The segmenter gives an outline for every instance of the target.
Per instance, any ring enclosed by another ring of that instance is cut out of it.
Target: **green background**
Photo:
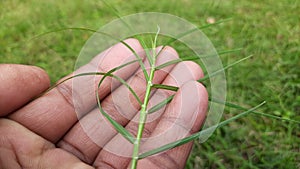
[[[200,1],[196,0],[169,1],[155,0],[147,2],[143,0],[127,1],[118,1],[108,2],[118,10],[122,16],[138,12],[161,12],[173,14],[183,18],[198,26],[207,24],[207,18],[214,18],[216,22],[231,17],[230,21],[202,30],[212,42],[218,51],[239,48],[244,48],[241,52],[221,56],[224,66],[252,54],[252,58],[241,63],[226,71],[228,90],[227,101],[249,108],[254,106],[265,100],[268,102],[259,111],[289,119],[300,120],[300,27],[300,2],[296,0],[275,0],[251,1],[243,0],[239,1],[229,0]],[[48,31],[66,27],[82,27],[91,28],[96,30],[110,21],[117,18],[111,8],[104,5],[101,1],[75,0],[58,1],[48,0],[43,1],[35,0],[1,0],[0,5],[0,63],[16,63],[36,65],[45,69],[49,74],[53,83],[68,73],[72,72],[76,58],[85,42],[92,34],[91,32],[71,30],[49,34],[36,39],[30,40],[34,36]],[[254,115],[249,115],[217,130],[209,140],[202,144],[196,143],[187,164],[187,168],[300,168],[300,129],[299,124],[275,120],[265,117]],[[227,119],[241,112],[230,108],[226,108],[223,119]],[[179,54],[185,54],[178,47]]]

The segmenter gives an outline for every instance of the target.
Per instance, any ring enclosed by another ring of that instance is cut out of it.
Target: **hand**
[[[101,115],[97,107],[95,96],[95,87],[102,76],[87,76],[75,78],[67,81],[45,94],[32,101],[30,101],[49,87],[49,79],[46,73],[39,68],[31,66],[6,64],[1,64],[0,69],[0,118],[0,169],[15,169],[22,168],[35,169],[39,168],[48,169],[65,169],[120,168],[126,168],[130,166],[131,145],[120,135],[114,129]],[[153,83],[161,83],[180,87],[171,103],[157,112],[149,115],[148,122],[145,126],[144,138],[156,138],[143,141],[141,151],[146,151],[152,148],[157,147],[184,137],[199,130],[204,120],[208,101],[208,97],[205,89],[202,85],[195,81],[204,75],[198,65],[192,62],[182,62],[176,65],[172,65],[156,72]],[[116,121],[124,126],[135,136],[137,128],[137,122],[130,119],[138,119],[137,113],[140,108],[139,104],[126,87],[110,79],[105,80],[99,91],[102,107]],[[122,44],[117,44],[96,57],[88,64],[77,70],[74,74],[93,71],[107,71],[119,65],[134,59],[131,51]],[[192,142],[159,154],[142,159],[138,161],[138,168],[183,168],[191,150]],[[138,70],[139,64],[135,63],[119,70],[115,74],[127,80],[128,84],[132,87],[142,100],[144,96],[146,83],[142,73]],[[165,47],[158,57],[157,66],[178,57],[176,52],[171,47]],[[168,96],[175,94],[175,92],[159,89],[153,95],[149,103],[149,108]],[[137,40],[129,39],[125,41],[144,58],[145,56],[141,46]],[[149,65],[145,60],[145,66]]]

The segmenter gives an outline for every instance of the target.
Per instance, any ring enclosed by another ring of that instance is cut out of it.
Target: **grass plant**
[[[300,28],[295,24],[299,22],[296,12],[300,5],[297,1],[289,0],[274,2],[270,0],[260,2],[240,1],[242,2],[227,1],[223,3],[219,1],[205,2],[193,1],[187,2],[173,1],[172,8],[177,10],[171,11],[167,3],[162,2],[158,5],[153,2],[147,5],[142,1],[137,1],[130,3],[115,1],[111,3],[124,15],[141,11],[137,7],[144,6],[143,11],[154,11],[169,12],[184,17],[198,25],[208,25],[204,19],[212,16],[218,21],[225,18],[233,18],[227,22],[221,22],[214,26],[210,26],[203,30],[211,39],[222,55],[223,62],[227,65],[226,69],[229,93],[226,103],[220,102],[226,105],[223,124],[210,139],[202,144],[195,142],[194,150],[185,168],[298,168],[300,163],[299,146],[299,106],[299,62],[299,38],[293,35],[299,34]],[[69,73],[79,50],[88,36],[95,32],[91,29],[86,27],[97,28],[115,16],[114,12],[101,3],[95,2],[87,2],[82,5],[79,1],[68,1],[64,4],[31,0],[30,2],[12,1],[6,1],[0,2],[1,12],[0,22],[4,24],[0,27],[0,37],[5,40],[0,42],[1,63],[18,63],[38,65],[46,69],[50,74],[52,82]],[[132,156],[138,160],[192,140],[198,136],[184,140],[180,140],[157,150]],[[193,54],[185,51],[183,46],[174,41],[173,47],[183,56],[190,56],[185,60],[193,60]],[[137,140],[123,129],[123,127],[111,121],[120,133],[133,143]],[[93,72],[75,76],[98,75],[103,75],[115,78],[122,82],[118,77],[114,77],[113,70],[109,72]],[[259,112],[254,109],[249,109],[250,105],[256,105],[265,99],[267,103]],[[152,109],[153,112],[171,101],[171,97]],[[45,34],[28,42],[27,40],[42,32],[47,32],[53,30],[50,34]],[[46,12],[39,16],[34,16],[34,10]],[[230,64],[245,60],[244,58],[248,60],[236,66]],[[64,63],[60,68],[54,67],[58,63]],[[210,84],[204,79],[200,79],[206,85]],[[210,101],[219,102],[215,98],[210,98]],[[153,87],[162,88],[166,86],[156,86],[152,83]],[[237,115],[237,110],[246,111]],[[57,29],[66,28],[59,33]],[[69,41],[71,45],[67,45],[64,41]],[[101,21],[97,22],[99,17],[103,17]],[[255,115],[244,117],[249,113]],[[241,115],[245,118],[236,119]],[[278,11],[285,11],[279,15]],[[101,111],[101,102],[98,103]],[[172,64],[179,62],[174,60]],[[201,7],[196,9],[195,6]]]

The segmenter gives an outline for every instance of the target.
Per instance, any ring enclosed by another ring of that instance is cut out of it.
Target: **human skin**
[[[116,147],[124,153],[129,155],[132,151],[126,146],[128,142],[104,121],[94,122],[95,116],[101,114],[92,108],[96,106],[95,95],[90,93],[100,77],[84,77],[83,81],[93,85],[92,89],[86,87],[77,91],[72,89],[72,79],[56,87],[47,93],[37,98],[42,92],[49,88],[50,84],[49,78],[45,71],[37,67],[33,66],[10,64],[0,64],[0,71],[0,165],[0,169],[81,169],[104,168],[130,168],[130,157],[119,154],[110,149]],[[193,62],[182,62],[178,64],[166,67],[163,71],[157,71],[154,78],[154,83],[160,83],[179,87],[179,91],[175,92],[159,89],[165,96],[176,95],[171,103],[152,121],[145,125],[144,137],[164,136],[164,140],[144,141],[145,150],[153,145],[159,145],[174,141],[180,137],[192,134],[200,129],[205,118],[208,101],[208,96],[205,88],[195,80],[204,77],[201,68]],[[131,118],[137,118],[135,109],[140,109],[139,105],[124,86],[112,85],[112,80],[108,79],[100,86],[99,93],[103,108],[113,118],[135,136],[138,124],[119,114],[119,110],[126,110]],[[138,168],[144,169],[163,168],[184,168],[187,159],[192,147],[191,142],[162,153],[142,159],[138,161]],[[77,70],[74,74],[93,69],[105,72],[123,63],[131,58],[133,53],[120,43],[97,56],[88,64]],[[132,64],[128,68],[116,72],[117,76],[124,77],[142,100],[144,96],[146,83],[141,72],[136,72],[139,64]],[[158,65],[178,57],[176,51],[170,47],[165,47],[158,57]],[[86,124],[101,130],[101,134],[95,134],[95,138],[99,141],[100,145],[94,141],[82,126]],[[136,39],[127,39],[126,41],[135,51],[142,51],[142,47]],[[118,100],[119,97],[113,97],[125,93],[130,98]],[[79,100],[75,110],[74,97]],[[178,135],[179,130],[187,131],[181,135]],[[77,109],[85,113],[78,116]],[[154,94],[151,99],[155,102],[156,95]],[[134,109],[126,108],[129,103]],[[146,66],[148,61],[144,61]],[[116,102],[119,106],[114,106]]]

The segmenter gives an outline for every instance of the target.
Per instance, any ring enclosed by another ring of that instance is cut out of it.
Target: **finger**
[[[107,144],[106,144],[104,149],[100,153],[95,161],[94,166],[101,168],[102,167],[109,166],[115,168],[127,168],[126,166],[130,163],[133,147],[133,145],[126,140],[124,138],[122,135],[118,134]],[[204,76],[203,75],[202,71],[197,63],[191,62],[182,62],[177,64],[164,81],[163,84],[168,85],[175,86],[179,87],[187,82],[192,80],[196,80]],[[160,119],[159,117],[162,115],[166,108],[163,108],[156,112],[148,115],[146,124],[145,125],[143,134],[143,138],[146,139],[148,138],[155,128]],[[150,107],[159,103],[168,97],[176,93],[168,90],[158,89],[155,93],[151,98],[149,102],[149,107]],[[136,120],[131,121],[125,128],[135,135],[137,130],[138,125],[137,122],[140,115],[136,115],[135,118]]]
[[[191,81],[192,82],[187,83],[179,90],[174,99],[170,104],[166,112],[151,135],[151,138],[146,141],[142,146],[144,152],[162,146],[180,139],[192,134],[199,130],[204,121],[208,104],[208,95],[204,86],[200,83]],[[193,143],[191,142],[184,145],[177,147],[165,152],[143,159],[138,162],[138,168],[145,169],[159,168],[160,166],[164,166],[166,168],[184,168],[187,159],[191,149]]]
[[[39,136],[17,123],[13,121],[5,119],[0,119],[0,134],[1,132],[0,140],[1,138],[0,147],[0,168],[4,168],[8,169],[11,168],[15,169],[28,168],[48,168],[63,169],[67,168],[78,169],[93,169],[93,167],[87,165],[79,160],[79,159],[63,150],[57,148],[51,143]]]
[[[31,66],[12,64],[0,64],[0,79],[1,83],[0,88],[0,117],[6,115],[19,108],[28,102],[47,88],[48,88],[50,84],[48,75],[41,69],[37,67]]]
[[[95,89],[99,79],[103,76],[83,76],[68,81],[58,86],[43,96],[37,99],[18,111],[11,115],[10,118],[20,123],[36,133],[53,142],[55,142],[61,138],[74,124],[77,121],[77,112],[81,113],[78,116],[82,116],[86,112],[87,112],[95,106]],[[136,59],[133,54],[125,45],[119,43],[97,56],[88,64],[79,69],[76,73],[91,72],[99,71],[104,72],[123,64]],[[115,74],[125,79],[132,75],[138,67],[138,63],[135,63],[128,66],[125,70],[122,69]],[[101,87],[100,90],[100,97],[103,98],[111,91],[111,80],[107,79]],[[143,49],[137,40],[133,39],[129,39],[125,41],[126,43],[143,56]]]
[[[57,145],[73,153],[78,155],[81,159],[89,163],[92,163],[100,150],[113,136],[117,134],[116,130],[112,127],[110,123],[103,117],[97,108],[96,108],[80,120],[68,133]],[[108,96],[103,100],[101,105],[106,112],[116,121],[121,125],[125,126],[132,117],[136,114],[140,107],[140,106],[125,86],[119,86],[112,94]],[[144,96],[146,89],[146,82],[143,76],[142,72],[139,71],[129,79],[128,83],[137,94],[141,100]],[[173,49],[169,48],[165,48],[160,54],[157,59],[157,66],[171,60],[178,58],[177,53]],[[156,72],[154,76],[154,83],[161,83],[166,77],[168,72],[170,72],[173,67],[173,65],[166,67],[162,70]],[[149,68],[149,63],[146,61],[145,65]]]

